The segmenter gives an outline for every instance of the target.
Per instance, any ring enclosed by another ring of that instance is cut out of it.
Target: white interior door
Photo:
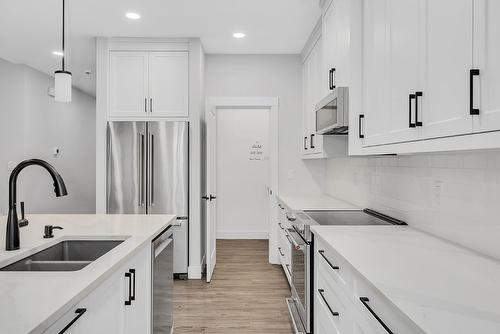
[[[268,188],[270,187],[269,168],[269,119],[270,113],[269,108],[230,107],[217,109],[217,229],[217,239],[269,239],[269,209]]]
[[[207,184],[206,187],[208,199],[207,198],[206,213],[206,258],[207,266],[206,281],[210,282],[214,273],[216,262],[216,244],[217,222],[217,202],[216,198],[217,190],[217,171],[216,167],[217,161],[217,121],[215,108],[212,110],[207,110],[206,113],[207,139],[206,143],[207,163],[206,169],[207,175],[206,180]]]

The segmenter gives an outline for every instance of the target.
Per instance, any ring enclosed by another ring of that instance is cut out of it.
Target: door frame
[[[278,177],[279,169],[278,155],[279,151],[279,97],[207,97],[206,102],[206,112],[210,111],[217,115],[217,108],[244,108],[269,109],[269,144],[270,146],[269,153],[270,183],[268,188],[269,204],[269,262],[274,264],[279,263],[277,252],[273,251],[277,246],[277,224],[272,224],[278,219],[276,210],[277,204],[277,195],[279,192],[279,181]],[[205,229],[205,260],[208,255],[207,248],[209,236]],[[206,211],[205,209],[205,223],[207,223]],[[206,184],[208,185],[208,176],[206,176]],[[209,152],[207,146],[205,152]]]

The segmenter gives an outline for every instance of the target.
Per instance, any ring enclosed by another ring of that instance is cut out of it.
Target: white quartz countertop
[[[360,208],[354,205],[339,199],[326,195],[298,196],[279,195],[278,198],[287,206],[292,210],[359,210]]]
[[[363,276],[422,329],[427,333],[451,334],[466,333],[500,333],[500,262],[479,255],[473,252],[408,227],[384,226],[357,226],[353,227],[327,226],[312,226],[315,237],[321,239],[332,247],[341,255]]]
[[[0,333],[10,334],[41,333],[75,304],[114,272],[122,264],[171,224],[175,219],[175,215],[28,215],[29,225],[20,229],[21,250],[5,252],[5,233],[6,217],[0,217],[0,251],[0,268],[59,242],[70,239],[81,239],[96,240],[103,239],[126,240],[104,255],[80,270],[63,272],[24,272],[0,271]],[[65,229],[54,231],[55,238],[43,239],[44,225],[58,225]]]

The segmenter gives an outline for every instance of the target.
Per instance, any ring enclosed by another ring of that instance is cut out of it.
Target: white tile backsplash
[[[500,259],[500,218],[498,214],[500,206],[500,151],[488,151],[484,152],[469,152],[453,154],[445,154],[375,157],[353,157],[329,159],[327,163],[327,194],[344,199],[362,207],[368,207],[404,220],[411,226],[467,247],[484,254]]]

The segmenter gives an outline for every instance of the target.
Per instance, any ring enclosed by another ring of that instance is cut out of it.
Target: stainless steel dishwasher
[[[172,230],[168,228],[152,241],[152,320],[153,334],[169,334],[173,333],[173,243]]]

